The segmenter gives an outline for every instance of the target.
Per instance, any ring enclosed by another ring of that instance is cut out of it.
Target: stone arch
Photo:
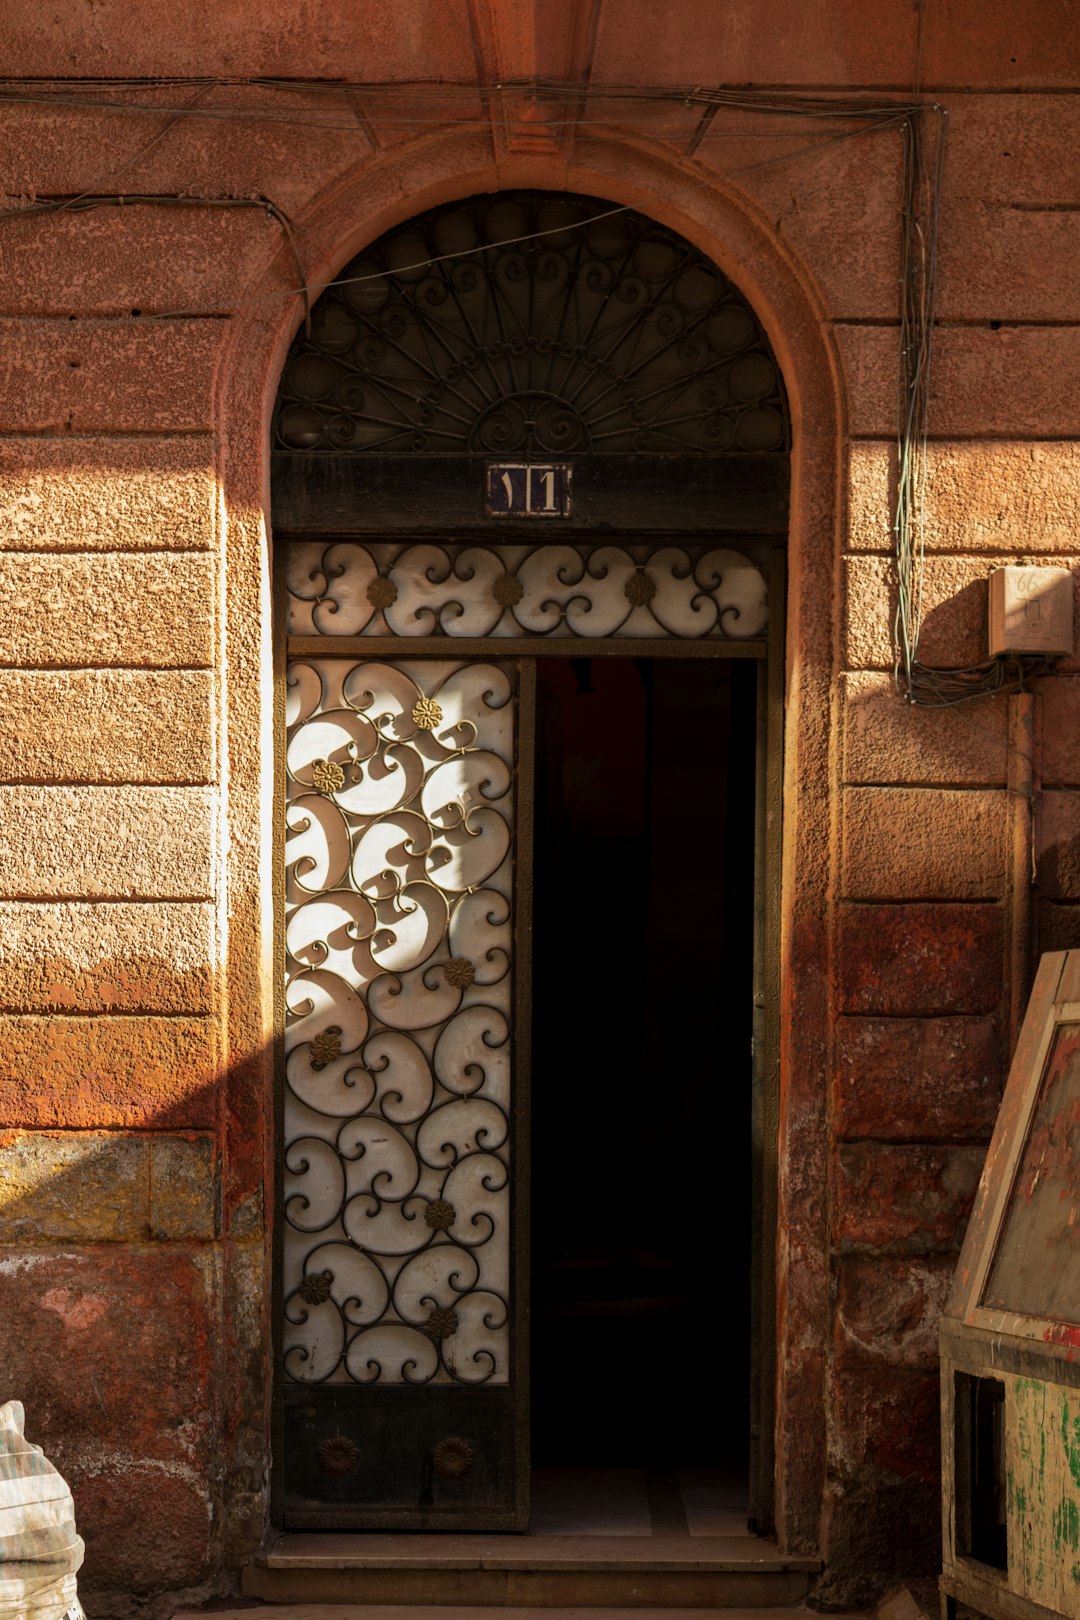
[[[440,203],[492,190],[524,187],[612,198],[679,232],[738,285],[756,310],[783,372],[791,415],[792,446],[781,975],[779,1179],[776,1523],[782,1545],[795,1552],[816,1550],[825,1458],[823,1379],[827,1334],[825,1082],[828,1046],[828,912],[831,890],[829,709],[835,635],[843,407],[839,362],[811,279],[745,196],[668,157],[617,141],[582,142],[573,159],[522,157],[493,163],[488,143],[449,135],[388,157],[318,196],[298,223],[298,242],[315,291],[382,232]],[[256,1229],[253,1196],[259,1186],[272,1187],[273,879],[273,639],[268,567],[270,417],[285,356],[304,314],[300,299],[266,298],[270,275],[246,289],[220,356],[216,382],[224,576],[222,646],[226,683],[222,730],[229,788],[228,935],[220,993],[223,1071],[229,1073],[226,1197],[225,1312],[236,1342],[223,1409],[250,1406],[251,1377],[265,1391],[271,1387],[266,1240],[273,1214]],[[237,1440],[232,1473],[250,1501],[257,1471],[248,1464],[261,1433],[264,1455],[271,1426],[268,1405]],[[238,1518],[226,1538],[241,1545],[247,1532]]]

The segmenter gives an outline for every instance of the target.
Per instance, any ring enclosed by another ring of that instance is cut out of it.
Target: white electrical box
[[[993,570],[989,577],[989,651],[991,657],[1010,655],[1070,656],[1073,651],[1073,587],[1071,570],[1065,567],[1008,565]]]

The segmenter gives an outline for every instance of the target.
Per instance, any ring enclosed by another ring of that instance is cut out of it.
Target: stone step
[[[803,1601],[819,1561],[782,1555],[773,1544],[753,1536],[519,1536],[380,1534],[296,1534],[281,1536],[243,1573],[243,1594],[279,1605],[336,1605],[397,1606],[435,1607],[444,1618],[453,1608],[518,1611],[600,1610],[750,1610],[789,1609]]]
[[[269,1620],[472,1620],[477,1613],[475,1606],[356,1605],[303,1603],[274,1605]],[[512,1607],[484,1607],[484,1620],[716,1620],[716,1607],[619,1607]],[[179,1610],[172,1620],[258,1620],[264,1604],[252,1603],[241,1608],[206,1611]],[[809,1612],[789,1607],[774,1608],[725,1608],[723,1620],[800,1620]],[[832,1616],[830,1620],[868,1620],[864,1614]]]

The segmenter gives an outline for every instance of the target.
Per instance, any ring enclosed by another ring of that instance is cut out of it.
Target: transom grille
[[[604,543],[599,545],[445,545],[307,541],[290,544],[288,556],[288,631],[291,636],[387,636],[415,638],[542,637],[743,640],[762,635],[769,616],[763,558],[720,547]]]
[[[788,413],[778,366],[759,321],[740,291],[689,243],[638,214],[582,197],[535,193],[481,198],[433,211],[382,238],[349,264],[316,304],[310,337],[300,336],[291,349],[275,413],[274,446],[298,452],[427,452],[484,456],[661,453],[785,452],[789,445]]]

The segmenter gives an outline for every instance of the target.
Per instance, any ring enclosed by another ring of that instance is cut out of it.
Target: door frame
[[[535,695],[535,662],[540,657],[754,658],[758,665],[756,706],[751,1177],[749,1527],[765,1536],[774,1530],[775,1422],[777,1387],[776,1265],[778,1206],[781,865],[782,844],[786,553],[771,535],[768,571],[768,620],[765,637],[746,641],[606,638],[287,636],[285,572],[289,544],[301,540],[403,541],[406,534],[351,524],[340,526],[340,507],[297,529],[276,528],[274,564],[274,965],[274,1191],[272,1345],[271,1523],[284,1529],[284,1405],[282,1359],[283,1148],[285,991],[285,703],[287,658],[456,658],[518,661],[522,681],[530,682],[529,701],[521,704],[516,742],[515,923],[519,914],[518,866],[524,866],[524,904],[531,910]],[[511,1273],[517,1291],[512,1303],[512,1398],[515,1456],[514,1509],[497,1528],[522,1531],[529,1525],[529,1253],[528,1249],[531,1009],[531,930],[520,930],[514,946],[514,1084],[515,1170],[512,1196]],[[290,458],[287,482],[294,492],[290,508],[315,516],[318,486],[303,486],[303,458]],[[523,538],[500,527],[498,538],[487,528],[453,535],[446,544],[492,543]],[[658,538],[626,528],[602,537],[631,544]],[[669,534],[673,544],[702,543],[701,532],[693,527]],[[570,544],[599,539],[570,525],[557,538]],[[724,542],[761,545],[761,532],[734,534],[728,529]],[[473,1523],[464,1515],[453,1523],[460,1530],[493,1528],[490,1514]],[[330,1530],[345,1528],[328,1509],[319,1526]],[[392,1513],[370,1528],[404,1528]],[[516,1234],[527,1233],[523,1254]]]

